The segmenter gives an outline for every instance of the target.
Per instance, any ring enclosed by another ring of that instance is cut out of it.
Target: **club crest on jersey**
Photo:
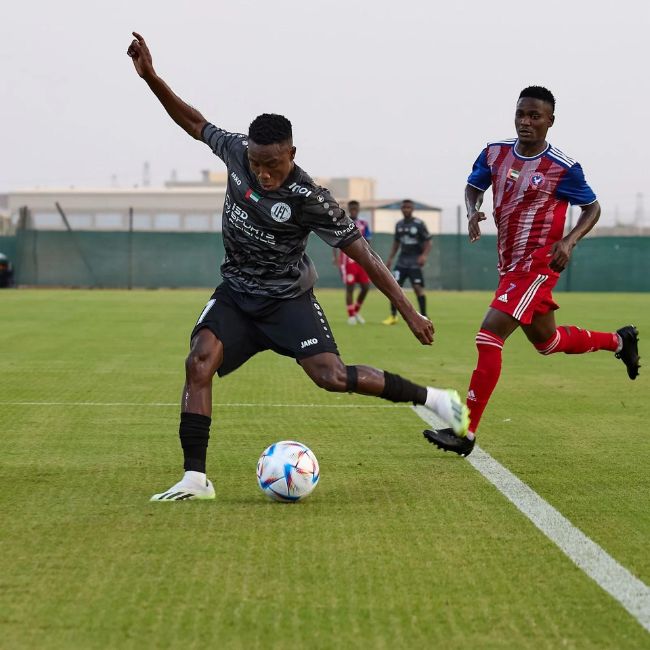
[[[544,185],[545,177],[541,172],[536,172],[531,175],[530,181],[530,185],[533,187],[538,188]]]
[[[510,168],[506,177],[512,180],[518,180],[520,173],[520,171],[512,168]]]
[[[277,202],[272,206],[271,211],[271,215],[274,220],[278,222],[286,222],[291,216],[291,210],[290,206],[283,202]]]

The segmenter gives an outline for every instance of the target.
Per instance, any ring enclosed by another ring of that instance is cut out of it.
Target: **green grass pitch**
[[[210,291],[1,291],[0,295],[0,413],[2,521],[0,528],[0,648],[314,648],[649,648],[649,634],[615,601],[590,580],[466,461],[440,452],[422,440],[423,423],[411,409],[360,396],[329,394],[313,386],[294,361],[265,352],[214,386],[215,410],[207,465],[218,495],[215,502],[151,504],[147,498],[177,481],[181,473],[176,423],[188,334]],[[506,346],[502,377],[482,424],[478,442],[642,581],[649,584],[650,405],[647,374],[632,383],[611,353],[543,358],[516,332]],[[464,393],[475,361],[474,337],[490,298],[487,293],[429,293],[430,310],[437,332],[434,347],[421,347],[403,325],[381,326],[387,303],[375,290],[364,309],[366,326],[347,326],[342,291],[318,291],[346,362],[376,365],[423,383],[453,387]],[[288,505],[269,502],[255,484],[256,459],[268,443],[289,437],[312,447],[321,464],[321,483],[306,502]],[[558,321],[606,331],[631,322],[640,328],[642,356],[650,328],[650,296],[642,294],[559,294]]]

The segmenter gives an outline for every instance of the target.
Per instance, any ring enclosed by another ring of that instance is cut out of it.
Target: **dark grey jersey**
[[[399,242],[400,246],[399,255],[397,261],[397,266],[404,267],[418,267],[417,259],[422,253],[424,249],[424,243],[431,238],[427,228],[423,221],[414,217],[413,218],[400,220],[396,225],[395,230],[395,241]]]
[[[296,166],[284,184],[277,190],[268,192],[261,189],[249,167],[247,154],[248,144],[246,135],[227,132],[209,123],[202,130],[201,138],[226,165],[228,177],[222,220],[223,237],[226,254],[221,270],[222,278],[234,291],[279,298],[294,298],[312,288],[317,278],[315,267],[305,252],[309,232],[314,232],[330,246],[341,248],[350,244],[361,236],[360,231],[332,197],[328,190],[317,185],[303,170]]]

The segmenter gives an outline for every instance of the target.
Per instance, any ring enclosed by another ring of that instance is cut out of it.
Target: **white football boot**
[[[427,398],[424,406],[441,418],[453,429],[454,433],[460,437],[466,437],[469,425],[469,411],[466,405],[462,401],[457,391],[449,389],[440,389],[427,387]]]
[[[354,315],[348,317],[347,322],[350,325],[355,325],[357,324],[357,320],[355,316]]]
[[[356,322],[359,324],[365,324],[366,322],[364,317],[359,313],[358,312],[355,316]]]
[[[150,501],[171,501],[194,500],[209,500],[215,498],[215,491],[212,482],[208,480],[205,474],[193,471],[186,471],[181,481],[177,483],[167,490],[161,493],[155,494],[151,497]]]

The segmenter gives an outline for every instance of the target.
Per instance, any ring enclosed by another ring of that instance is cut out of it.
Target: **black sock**
[[[391,314],[394,318],[397,314],[397,310],[395,306],[391,303],[391,309],[390,307]]]
[[[179,432],[180,439],[184,455],[184,470],[189,471],[206,472],[206,458],[209,436],[209,431],[211,422],[211,418],[203,415],[185,412],[181,414]]]
[[[420,313],[424,316],[426,316],[426,295],[422,295],[417,297]]]
[[[412,402],[416,404],[424,404],[427,397],[427,391],[426,387],[419,386],[398,375],[384,371],[385,385],[380,397],[387,400],[395,402]]]

